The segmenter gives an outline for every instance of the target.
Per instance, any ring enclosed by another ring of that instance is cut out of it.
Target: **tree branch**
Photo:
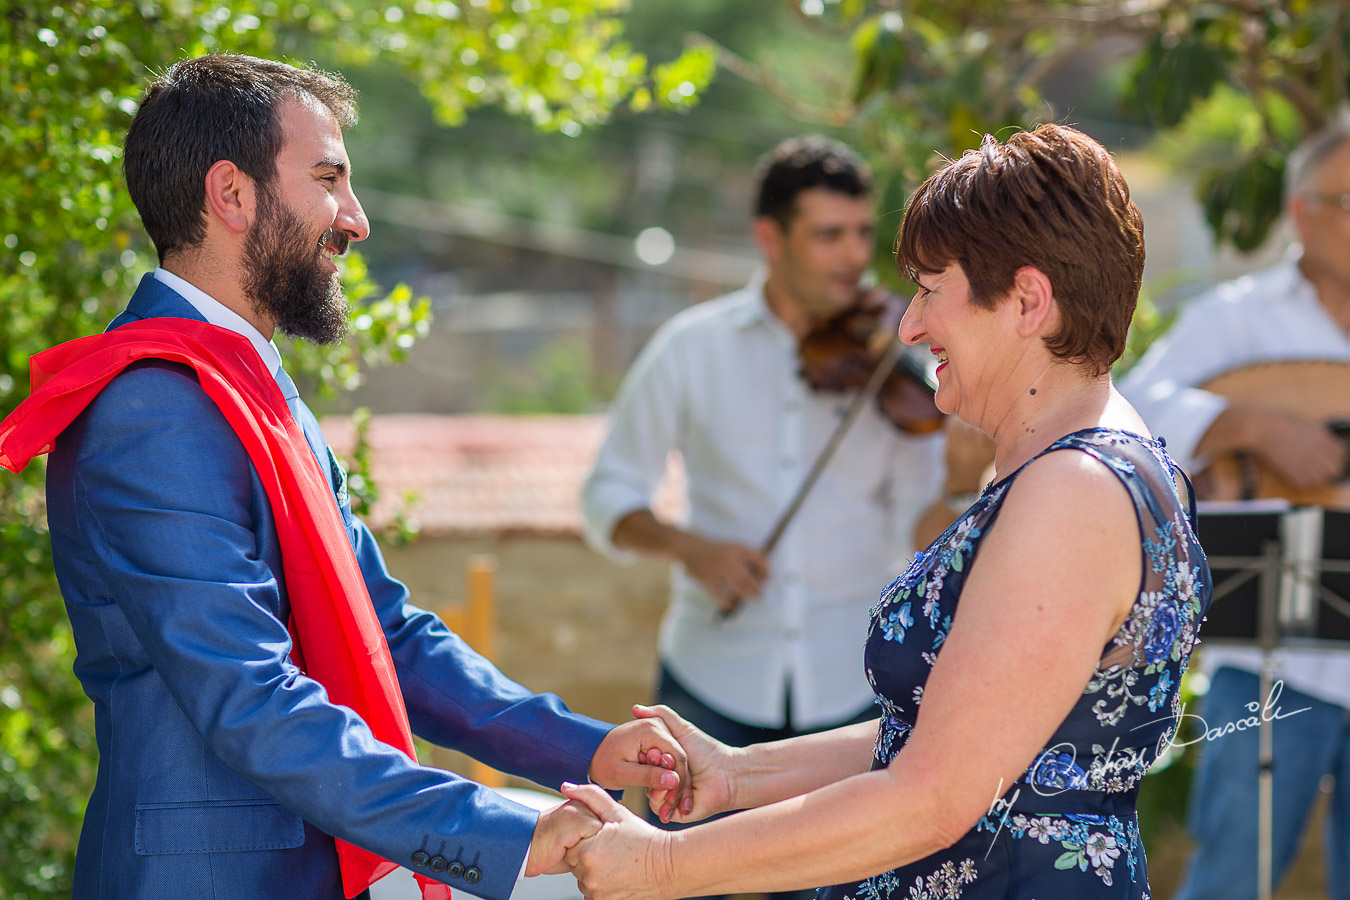
[[[803,102],[763,63],[755,63],[745,59],[714,40],[700,33],[694,33],[689,36],[690,45],[708,47],[714,50],[718,66],[743,79],[762,88],[791,114],[806,123],[836,127],[845,127],[854,121],[857,111],[856,106],[840,107],[823,107]]]

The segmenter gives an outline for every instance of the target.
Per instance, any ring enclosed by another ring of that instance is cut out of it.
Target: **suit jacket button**
[[[429,862],[429,866],[433,871],[438,872],[444,871],[447,867],[448,862],[445,857],[438,855],[431,858]]]
[[[465,872],[465,866],[461,861],[455,860],[449,864],[447,872],[448,875],[453,878],[459,878],[464,876]]]
[[[429,854],[423,850],[418,850],[412,854],[411,860],[414,866],[419,867],[423,867],[427,865],[430,859]]]
[[[464,873],[464,880],[469,884],[475,884],[481,880],[482,874],[480,869],[475,866],[469,866]]]

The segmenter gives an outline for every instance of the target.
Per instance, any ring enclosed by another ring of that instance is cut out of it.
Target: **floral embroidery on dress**
[[[927,876],[917,876],[912,884],[901,884],[895,871],[887,872],[866,880],[858,885],[855,900],[886,900],[898,896],[911,900],[959,900],[964,886],[975,882],[978,876],[975,860],[966,857],[959,862],[948,860]],[[899,893],[907,887],[907,893]]]
[[[997,834],[1001,830],[1014,838],[1033,840],[1044,846],[1057,841],[1064,850],[1054,861],[1054,867],[1061,870],[1074,869],[1084,872],[1091,870],[1108,886],[1114,883],[1117,862],[1124,857],[1132,883],[1138,877],[1136,855],[1140,838],[1138,827],[1133,821],[1126,822],[1115,816],[1087,815],[1027,815],[1019,813],[1005,816],[989,813],[977,823],[976,830]]]
[[[1181,713],[1179,687],[1213,588],[1191,518],[1176,497],[1174,467],[1159,443],[1121,432],[1095,428],[1060,439],[1044,452],[1068,449],[1087,453],[1105,464],[1130,493],[1139,517],[1142,570],[1138,597],[1061,727],[990,813],[947,850],[862,882],[825,889],[821,900],[925,900],[942,897],[987,900],[1021,896],[1005,865],[978,872],[974,861],[987,858],[997,843],[1016,842],[1020,871],[1042,865],[1052,879],[1064,878],[1062,890],[1037,889],[1037,900],[1061,900],[1121,896],[1119,885],[1130,884],[1130,896],[1149,898],[1132,793],[1175,730]],[[903,750],[912,733],[927,681],[950,631],[966,577],[976,559],[980,542],[996,526],[1003,499],[1021,469],[990,487],[886,588],[872,611],[865,657],[866,672],[883,712],[876,734],[873,768],[886,767]]]

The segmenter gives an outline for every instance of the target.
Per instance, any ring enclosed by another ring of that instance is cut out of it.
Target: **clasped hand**
[[[572,871],[586,900],[649,900],[679,896],[671,856],[673,833],[658,830],[637,816],[596,785],[562,785],[567,801],[541,815],[534,843],[547,850],[537,853],[533,845],[526,875]],[[734,807],[728,763],[731,750],[692,726],[666,707],[633,707],[638,721],[647,720],[649,725],[661,724],[683,749],[687,759],[688,789],[646,783],[649,806],[664,821],[692,822]],[[669,768],[669,759],[654,749],[645,749],[639,759],[643,765]]]

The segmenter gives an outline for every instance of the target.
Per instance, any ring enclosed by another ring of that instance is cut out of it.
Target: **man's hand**
[[[526,877],[566,872],[568,867],[564,860],[564,854],[583,839],[595,834],[600,830],[601,822],[584,803],[569,800],[541,813],[531,840],[525,873]]]
[[[1347,459],[1346,445],[1320,422],[1293,413],[1261,407],[1244,405],[1234,402],[1216,417],[1194,448],[1196,458],[1215,457],[1228,453],[1246,451],[1254,454],[1292,488],[1302,490],[1328,485],[1338,480],[1344,471]]]
[[[616,523],[612,535],[613,545],[626,550],[663,555],[681,563],[692,577],[703,586],[726,615],[734,612],[744,598],[758,596],[768,576],[768,565],[762,553],[740,544],[712,540],[657,520],[650,510],[640,509],[626,514]]]
[[[602,823],[597,833],[566,851],[566,865],[571,868],[585,900],[656,900],[686,895],[674,889],[671,849],[671,833],[655,829],[593,785],[564,785],[563,792],[570,800],[584,802]]]
[[[635,705],[632,712],[640,719],[660,719],[687,752],[691,789],[683,798],[671,790],[649,788],[647,792],[650,807],[662,821],[694,822],[723,811],[737,808],[733,790],[734,782],[731,763],[736,751],[702,732],[665,705],[651,707]]]
[[[666,723],[657,716],[636,719],[615,727],[603,739],[591,761],[590,776],[595,783],[609,789],[617,790],[629,787],[637,787],[671,794],[676,803],[690,796],[692,788],[686,751],[671,733]]]
[[[1272,412],[1263,414],[1261,423],[1252,429],[1258,438],[1254,451],[1291,486],[1297,489],[1307,489],[1331,484],[1340,478],[1346,467],[1347,454],[1346,445],[1322,424],[1293,414]]]
[[[686,533],[676,552],[676,557],[694,579],[700,583],[724,612],[728,614],[735,612],[745,598],[759,596],[768,577],[768,561],[758,551],[737,543],[714,541]]]

